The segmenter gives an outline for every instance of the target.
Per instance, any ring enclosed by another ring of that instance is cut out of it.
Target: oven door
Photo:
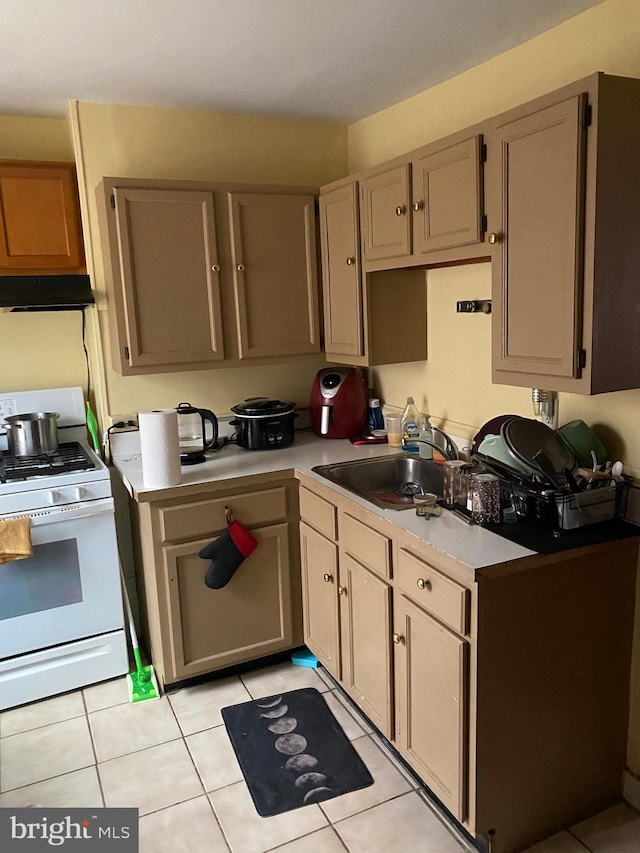
[[[0,565],[0,660],[21,654],[123,628],[123,615],[113,498],[98,500],[30,512],[33,556]]]

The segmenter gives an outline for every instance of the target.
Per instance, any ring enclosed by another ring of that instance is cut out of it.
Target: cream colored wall
[[[438,86],[349,127],[349,172],[358,171],[475,123],[598,70],[640,78],[640,2],[636,0],[609,0],[519,47]],[[531,416],[530,390],[491,385],[490,363],[490,320],[483,315],[455,315],[456,300],[490,298],[490,269],[488,264],[429,271],[427,275],[428,303],[428,361],[424,363],[381,367],[375,371],[378,390],[385,403],[401,408],[408,393],[414,395],[416,402],[457,435],[471,437],[479,426],[494,415],[506,412]],[[639,429],[640,391],[636,390],[588,397],[562,393],[559,399],[561,424],[578,417],[593,425],[612,451],[612,457],[624,459],[626,469],[640,477],[640,434]],[[632,700],[627,764],[640,776],[640,625],[636,631],[632,682]],[[637,607],[640,622],[640,596]]]
[[[81,312],[11,313],[0,308],[0,391],[31,390],[44,387],[86,385],[86,369],[82,343]],[[8,116],[0,116],[0,159],[53,160],[72,162],[75,157],[68,123],[61,119]]]
[[[174,406],[184,399],[222,415],[247,396],[260,394],[278,396],[306,405],[314,374],[325,362],[320,358],[300,364],[224,369],[123,378],[110,368],[108,317],[104,296],[104,274],[97,223],[95,189],[104,176],[168,179],[252,182],[319,186],[346,173],[346,129],[343,125],[199,111],[81,103],[70,104],[70,120],[74,139],[90,271],[98,296],[99,326],[92,329],[94,352],[104,351],[104,387],[98,388],[98,414],[137,411],[153,407]],[[99,370],[93,371],[99,382]]]

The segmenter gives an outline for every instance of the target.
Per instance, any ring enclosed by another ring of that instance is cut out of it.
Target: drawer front
[[[299,491],[299,502],[301,519],[332,541],[337,541],[337,509],[330,503],[302,486]]]
[[[339,534],[340,548],[378,575],[387,579],[391,578],[391,558],[390,539],[345,513],[340,513]]]
[[[398,584],[403,593],[419,606],[428,611],[459,634],[466,635],[469,629],[469,590],[444,575],[425,562],[417,558],[407,551],[399,548],[396,577]]]
[[[225,507],[229,507],[233,518],[245,526],[249,527],[287,520],[287,491],[284,486],[257,492],[205,500],[159,508],[161,536],[163,542],[204,537],[222,530],[226,527]]]

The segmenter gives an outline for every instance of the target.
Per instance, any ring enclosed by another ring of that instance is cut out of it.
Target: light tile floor
[[[458,853],[471,849],[463,836],[447,823],[428,801],[415,780],[403,768],[324,672],[282,663],[187,688],[142,704],[129,705],[125,678],[0,713],[0,806],[33,804],[67,807],[132,806],[140,808],[140,853],[262,853],[273,850],[290,853]],[[302,687],[318,688],[375,779],[371,787],[266,819],[257,815],[219,713],[222,707]],[[634,853],[640,852],[640,814],[624,802],[529,849],[528,853]]]

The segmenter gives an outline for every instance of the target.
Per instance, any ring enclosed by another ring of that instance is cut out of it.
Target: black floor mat
[[[223,708],[222,717],[257,811],[263,817],[271,816],[312,803],[317,803],[372,784],[372,777],[330,710],[321,694],[314,688],[306,688]]]

